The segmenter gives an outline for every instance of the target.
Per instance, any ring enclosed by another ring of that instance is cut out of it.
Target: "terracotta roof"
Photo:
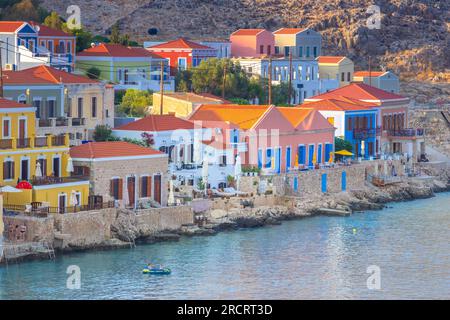
[[[326,63],[333,64],[337,64],[346,58],[345,56],[319,56],[317,59],[319,63]]]
[[[149,132],[164,131],[168,131],[180,129],[194,129],[194,123],[190,121],[179,118],[171,114],[165,114],[163,115],[150,115],[146,117],[130,123],[124,125],[114,129],[115,130],[145,131]]]
[[[0,109],[14,108],[18,108],[31,107],[30,105],[25,104],[16,102],[16,101],[0,98]]]
[[[38,36],[42,36],[45,37],[49,36],[56,37],[71,37],[75,38],[75,36],[71,34],[65,32],[61,30],[51,28],[42,24],[37,23],[33,21],[30,21],[29,24],[33,26],[36,30],[36,26],[38,26],[39,27]]]
[[[155,45],[147,48],[148,49],[152,50],[153,49],[197,49],[214,50],[214,49],[204,45],[191,41],[188,40],[184,38],[180,38],[175,40]]]
[[[77,75],[63,71],[47,66],[39,66],[19,71],[3,71],[3,80],[4,84],[58,84],[62,82],[67,84],[71,83],[76,84],[84,84],[86,83],[99,84],[100,82],[81,75]]]
[[[77,57],[79,56],[83,57],[84,56],[99,56],[120,57],[147,57],[160,58],[143,48],[139,47],[129,47],[118,44],[101,43],[102,44],[89,48],[77,53]]]
[[[343,99],[342,100],[334,99],[325,99],[320,101],[310,102],[306,102],[302,105],[298,106],[303,109],[330,111],[353,111],[368,110],[372,110],[372,108],[363,103],[359,103],[348,100],[347,101]],[[373,104],[371,105],[375,107],[377,105]]]
[[[322,116],[318,110],[310,109],[295,107],[278,107],[277,109],[281,112],[284,117],[290,122],[295,129],[300,130],[304,130],[308,131],[311,130],[334,130],[334,126],[327,121],[324,116]]]
[[[298,126],[304,119],[314,111],[311,109],[302,109],[295,107],[277,107],[277,108],[283,115],[292,125],[294,128]]]
[[[400,95],[393,93],[391,93],[363,83],[353,83],[346,86],[315,96],[306,99],[306,101],[310,101],[321,100],[340,97],[343,96],[352,99],[375,102],[373,101],[398,100],[409,100],[409,99]]]
[[[355,71],[354,73],[354,77],[367,77],[371,76],[372,77],[376,77],[384,75],[387,72],[383,71],[371,71],[369,74],[369,71]]]
[[[136,156],[157,155],[163,155],[164,153],[153,149],[122,141],[111,141],[107,142],[92,142],[73,147],[70,148],[70,156],[73,158],[85,158],[94,159],[103,158],[126,157]]]
[[[22,26],[26,22],[22,21],[0,21],[0,32],[14,32]]]
[[[187,101],[195,103],[199,103],[208,104],[215,102],[219,102],[223,104],[231,104],[231,102],[215,95],[206,93],[198,93],[200,94],[185,92],[169,92],[164,94],[164,96]]]
[[[230,34],[233,36],[237,35],[238,36],[254,36],[266,30],[264,29],[240,29]]]
[[[228,121],[236,125],[245,130],[252,128],[266,112],[271,107],[267,105],[245,105],[227,104],[225,105],[200,105],[191,115],[189,120],[222,121]]]
[[[296,34],[305,30],[307,29],[305,28],[282,28],[274,32],[272,33],[274,34]]]

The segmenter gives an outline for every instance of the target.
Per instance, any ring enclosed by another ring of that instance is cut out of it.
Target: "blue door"
[[[314,145],[309,145],[309,155],[308,162],[310,167],[313,167],[313,163],[314,149]]]
[[[271,168],[272,164],[272,149],[266,149],[266,163],[265,168]]]
[[[286,172],[288,172],[288,171],[291,166],[291,147],[287,147],[286,150]]]
[[[347,180],[346,182],[346,180],[347,176],[345,171],[342,172],[341,183],[341,187],[342,191],[346,191]]]
[[[277,148],[276,151],[276,155],[275,159],[276,163],[275,164],[275,168],[277,173],[281,173],[281,148]]]
[[[262,158],[262,151],[260,148],[258,151],[258,168],[260,168],[261,170],[263,161]]]
[[[293,184],[293,188],[296,193],[298,190],[298,178],[296,177],[294,177]]]
[[[333,145],[331,144],[326,144],[325,147],[325,162],[329,162],[330,160],[330,154],[332,151],[332,149]]]
[[[318,163],[322,163],[322,144],[319,144],[318,146],[318,150],[317,161]]]
[[[327,174],[322,174],[322,178],[321,185],[322,193],[326,193],[327,191]]]
[[[303,164],[303,166],[306,162],[306,147],[302,145],[303,146],[299,146],[298,151],[298,158],[299,164]],[[295,165],[297,165],[296,163]]]

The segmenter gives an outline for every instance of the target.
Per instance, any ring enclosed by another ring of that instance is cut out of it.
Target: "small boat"
[[[157,265],[153,266],[148,266],[144,268],[142,272],[145,274],[164,275],[166,275],[171,274],[171,270],[170,268],[166,268],[161,265]]]

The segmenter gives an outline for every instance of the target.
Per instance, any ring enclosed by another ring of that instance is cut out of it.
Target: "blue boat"
[[[171,269],[169,268],[165,268],[161,265],[150,265],[152,266],[148,266],[143,269],[143,274],[163,275],[167,275],[171,274]]]

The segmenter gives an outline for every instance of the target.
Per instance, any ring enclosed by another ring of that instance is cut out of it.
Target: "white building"
[[[208,183],[210,188],[218,188],[227,183],[227,176],[234,174],[234,160],[232,156],[228,156],[228,151],[219,148],[212,136],[212,129],[203,127],[199,124],[186,120],[175,117],[172,113],[164,115],[151,115],[136,121],[129,123],[117,128],[113,129],[114,137],[143,140],[142,134],[145,133],[152,135],[153,141],[152,147],[168,154],[169,158],[169,173],[176,176],[179,184],[186,185],[197,186],[198,182],[202,179],[202,169],[203,159],[209,158],[209,172]]]
[[[292,75],[292,85],[294,89],[292,100],[293,104],[301,103],[307,98],[335,89],[339,87],[339,82],[335,79],[320,79],[319,74],[319,69],[317,61],[313,60],[306,60],[293,58],[291,71]],[[235,60],[250,74],[268,79],[269,73],[269,58],[236,58]],[[290,73],[290,62],[288,58],[272,58],[272,84],[276,85],[282,82],[288,82]]]

